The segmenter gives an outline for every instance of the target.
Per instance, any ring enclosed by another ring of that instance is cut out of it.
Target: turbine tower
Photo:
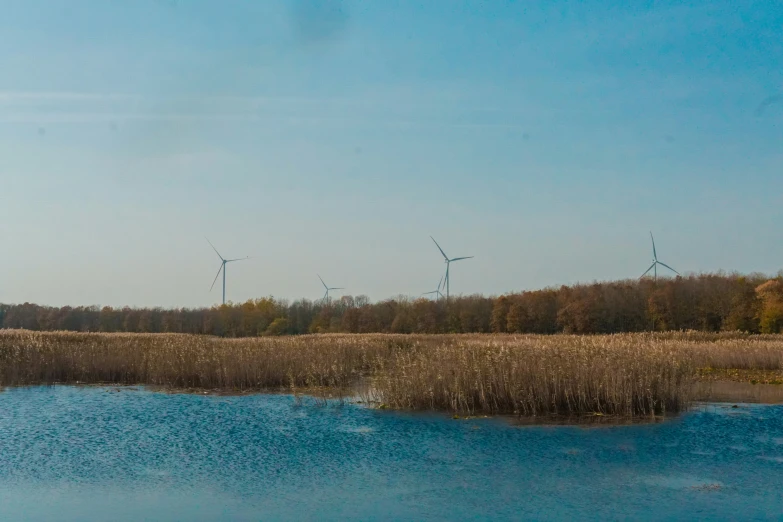
[[[443,295],[440,290],[443,283],[443,276],[440,281],[438,286],[435,291],[426,292],[421,295],[427,295],[436,294],[436,300],[437,300],[443,297]]]
[[[450,293],[450,282],[449,273],[450,263],[462,260],[473,258],[474,256],[461,257],[455,258],[450,259],[439,245],[432,236],[430,236],[433,241],[443,256],[446,264],[445,282],[446,292],[446,300],[448,301]]]
[[[220,275],[222,270],[223,276],[223,282],[222,303],[225,304],[226,300],[226,264],[232,262],[246,260],[251,258],[249,257],[233,259],[224,259],[221,255],[210,241],[205,236],[205,238],[221,260],[221,265],[211,286],[210,291],[213,289],[215,283]]]
[[[345,289],[341,287],[328,287],[321,277],[317,274],[319,279],[322,283],[326,291],[323,299],[324,299],[328,306],[329,302],[329,291],[332,290]]]
[[[676,270],[664,263],[658,260],[653,236],[651,231],[650,234],[652,243],[653,253],[653,263],[645,272],[640,278],[641,279],[651,271],[649,270],[654,270],[654,280],[657,281],[657,266],[660,265],[670,270],[676,274],[681,275]]]

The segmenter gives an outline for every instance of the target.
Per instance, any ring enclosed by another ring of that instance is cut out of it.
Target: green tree
[[[270,323],[265,332],[266,335],[276,336],[280,336],[286,334],[288,330],[288,322],[286,318],[281,317],[276,318]]]

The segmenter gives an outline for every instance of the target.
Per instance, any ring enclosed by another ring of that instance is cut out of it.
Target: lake
[[[293,396],[268,394],[229,396],[170,394],[140,389],[59,386],[55,387],[8,388],[0,393],[0,520],[188,520],[368,520],[401,519],[501,520],[644,519],[781,520],[783,511],[783,405],[703,405],[682,416],[661,423],[591,427],[515,425],[507,419],[452,419],[445,415],[402,413],[369,409],[355,404],[318,406],[307,400],[301,405]]]

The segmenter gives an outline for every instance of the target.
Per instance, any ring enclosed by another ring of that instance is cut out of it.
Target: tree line
[[[759,274],[703,274],[671,279],[600,282],[516,293],[493,297],[477,295],[453,297],[448,301],[409,298],[402,296],[373,303],[365,296],[346,296],[330,302],[303,300],[289,301],[268,297],[207,308],[176,308],[50,307],[27,303],[0,306],[0,328],[22,328],[32,330],[64,330],[90,332],[186,333],[236,337],[317,333],[563,333],[587,334],[679,330],[719,331],[724,330],[757,333],[780,333],[783,329],[783,275],[782,271],[775,278]]]

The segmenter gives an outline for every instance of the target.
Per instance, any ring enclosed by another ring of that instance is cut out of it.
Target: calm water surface
[[[292,396],[278,395],[227,397],[164,394],[141,390],[114,392],[110,388],[38,387],[0,391],[0,520],[198,520],[355,519],[646,519],[783,520],[783,406],[707,406],[664,424],[591,428],[516,426],[499,419],[455,420],[446,417],[376,411],[357,406],[297,406]]]

